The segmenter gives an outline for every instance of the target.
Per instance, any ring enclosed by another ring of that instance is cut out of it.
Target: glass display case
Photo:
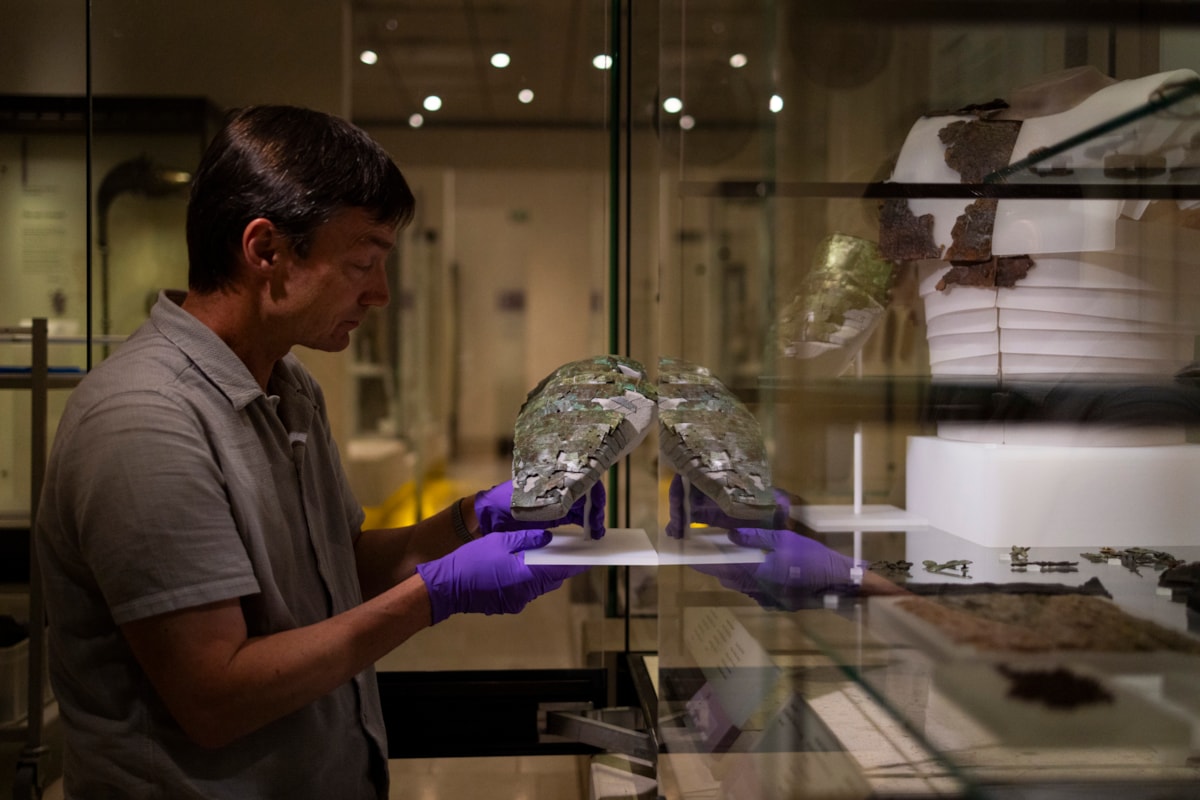
[[[774,486],[793,494],[790,528],[840,555],[776,543],[762,564],[659,568],[659,643],[649,668],[656,677],[660,744],[658,792],[664,797],[1185,797],[1194,790],[1199,707],[1188,685],[1200,648],[1194,573],[1200,553],[1189,488],[1197,473],[1195,357],[1199,116],[1193,3],[1107,3],[1078,14],[1066,3],[667,3],[663,3],[663,56],[679,56],[660,67],[662,170],[661,352],[708,366],[760,420]]]
[[[285,0],[257,4],[282,35],[264,43],[239,2],[178,3],[168,20],[129,0],[33,5],[0,1],[21,35],[24,70],[0,66],[0,256],[2,328],[47,316],[50,365],[86,370],[144,318],[147,292],[182,280],[182,186],[222,109],[254,102],[290,102],[347,115],[391,151],[418,195],[418,215],[392,256],[390,305],[369,318],[344,354],[300,353],[324,389],[337,442],[370,525],[409,524],[511,474],[514,424],[526,392],[562,363],[607,353],[639,361],[659,390],[658,427],[605,475],[610,528],[646,532],[651,552],[599,565],[516,616],[451,618],[378,662],[394,786],[436,797],[489,770],[500,795],[514,773],[557,787],[555,798],[1185,798],[1200,779],[1197,588],[1200,387],[1195,346],[1200,328],[1200,4],[1183,0],[846,2],[534,0],[479,4],[322,0],[300,14]],[[27,522],[25,399],[1,397],[0,514]],[[57,6],[92,58],[65,81],[53,69]],[[681,389],[665,376],[684,365],[704,378],[707,414],[680,421]],[[754,484],[754,502],[693,495],[742,481]],[[27,362],[24,339],[2,345],[13,364]],[[502,44],[512,64],[488,66]]]

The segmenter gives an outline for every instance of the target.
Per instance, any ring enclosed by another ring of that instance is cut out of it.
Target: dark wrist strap
[[[471,543],[475,538],[467,528],[461,508],[462,497],[452,502],[451,509],[451,520],[453,529],[458,538],[465,543]]]

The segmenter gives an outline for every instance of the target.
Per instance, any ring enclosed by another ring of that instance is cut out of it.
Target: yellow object
[[[435,475],[427,477],[421,482],[409,481],[401,485],[381,505],[364,507],[365,518],[363,528],[368,529],[402,527],[412,525],[422,519],[432,516],[447,507],[455,500],[469,491],[461,481]]]

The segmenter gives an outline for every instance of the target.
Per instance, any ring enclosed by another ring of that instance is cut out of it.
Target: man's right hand
[[[544,546],[550,542],[551,534],[545,530],[520,530],[494,533],[475,540],[438,559],[418,565],[417,570],[427,587],[432,607],[432,623],[436,624],[454,613],[506,614],[519,612],[533,599],[560,586],[564,580],[587,570],[587,566],[526,566],[523,551]]]

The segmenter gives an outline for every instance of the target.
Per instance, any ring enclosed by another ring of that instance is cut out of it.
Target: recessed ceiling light
[[[729,61],[732,68],[739,69],[743,67],[748,63],[748,59],[746,55],[742,53],[736,53],[731,55]]]
[[[770,112],[777,113],[783,109],[784,103],[783,99],[779,94],[775,94],[770,98],[769,105]]]
[[[682,110],[683,104],[679,98],[675,97],[668,97],[663,102],[663,109],[668,113],[673,114],[678,113]]]
[[[694,118],[690,115],[684,115],[680,116],[679,123],[680,128],[686,131],[694,128],[695,124]]]
[[[408,119],[408,124],[413,128],[420,128],[424,122],[423,116],[419,113],[413,113]]]
[[[500,69],[502,69],[510,65],[511,61],[510,57],[507,53],[497,52],[491,56],[490,62],[493,67]]]
[[[442,106],[442,101],[440,97],[436,95],[428,95],[423,101],[423,107],[429,111],[438,111]]]
[[[378,60],[378,54],[373,50],[369,49],[365,49],[359,54],[359,59],[363,64],[370,65],[376,64]]]
[[[592,59],[592,63],[595,68],[599,70],[606,70],[612,67],[613,60],[611,56],[607,54],[598,54]]]
[[[524,104],[528,104],[532,102],[534,98],[534,94],[532,90],[528,89],[523,89],[518,92],[518,100]]]

